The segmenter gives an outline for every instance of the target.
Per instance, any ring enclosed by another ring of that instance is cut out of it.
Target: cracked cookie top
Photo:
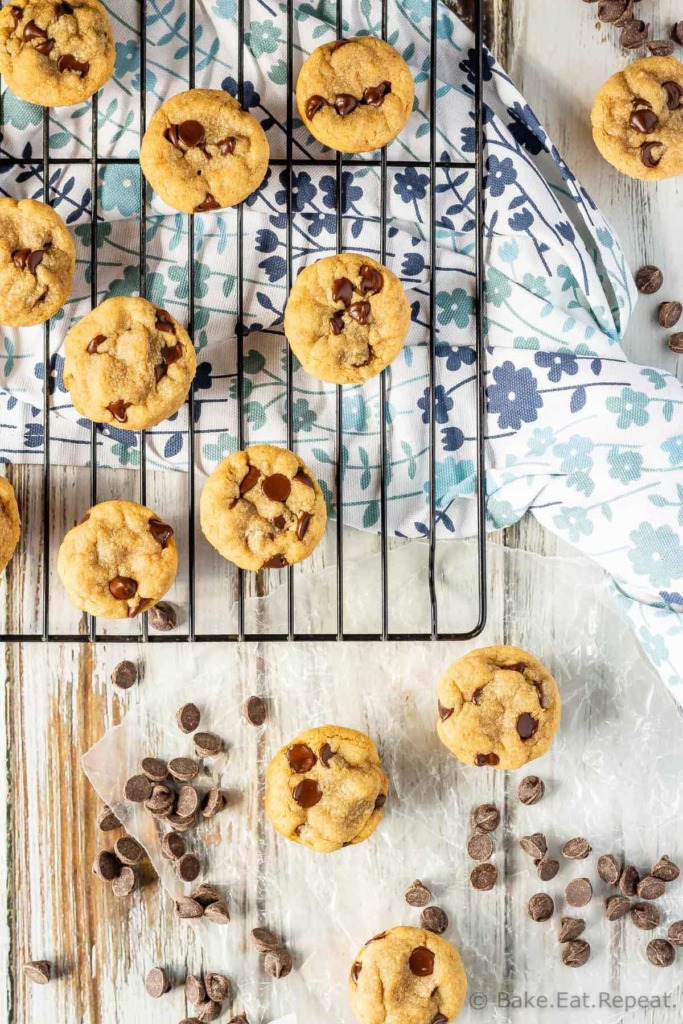
[[[61,308],[70,293],[75,267],[75,245],[61,218],[50,206],[32,199],[15,200],[3,197],[0,201],[0,323],[7,326],[30,326],[39,324],[50,318]]]
[[[403,346],[410,324],[410,306],[401,282],[392,272],[368,256],[350,252],[324,258],[305,268],[296,279],[285,309],[284,329],[289,344],[304,368],[316,379],[337,384],[360,383],[378,374],[395,358]]]
[[[459,953],[450,942],[428,930],[404,926],[392,928],[370,939],[359,952],[351,968],[349,982],[349,996],[351,1007],[360,1024],[446,1024],[458,1015],[463,1005],[467,990],[467,977]]]
[[[325,500],[317,480],[303,461],[290,451],[269,445],[254,445],[244,451],[234,452],[220,463],[207,480],[201,495],[200,506],[201,527],[208,541],[227,559],[243,569],[255,571],[265,568],[281,569],[300,561],[310,554],[323,536],[327,516]]]
[[[443,743],[464,763],[481,767],[489,766],[504,769],[516,769],[546,752],[559,725],[561,710],[560,694],[554,678],[541,662],[528,652],[516,647],[501,645],[474,650],[451,664],[440,681],[438,689],[438,733]]]
[[[202,213],[238,204],[258,188],[266,174],[269,158],[269,146],[265,133],[257,120],[242,108],[232,96],[220,90],[195,89],[178,94],[165,101],[153,116],[144,135],[140,156],[142,171],[154,190],[173,208],[186,213]]]
[[[27,101],[44,106],[68,106],[80,103],[92,96],[113,75],[115,50],[109,15],[98,0],[63,0],[59,3],[48,0],[14,0],[0,10],[0,72],[14,94]]]
[[[111,423],[124,430],[139,430],[155,425],[176,412],[183,403],[196,370],[196,357],[193,344],[184,328],[166,311],[139,297],[114,297],[104,301],[70,329],[65,340],[64,383],[77,410],[95,423]]]
[[[392,46],[380,39],[368,35],[321,45],[311,54],[302,66],[296,86],[297,105],[305,126],[317,140],[334,150],[350,153],[368,152],[386,146],[404,127],[412,111],[414,96],[414,82],[407,64]]]
[[[317,852],[329,853],[350,845],[360,843],[372,834],[381,820],[387,797],[388,780],[382,768],[377,750],[372,740],[364,733],[338,726],[330,725],[307,730],[283,747],[272,760],[267,771],[265,806],[271,822],[278,833]]]

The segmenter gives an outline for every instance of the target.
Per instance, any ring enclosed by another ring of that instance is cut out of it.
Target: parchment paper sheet
[[[226,889],[233,919],[228,927],[186,922],[199,930],[212,966],[230,973],[252,1024],[293,1012],[297,1024],[353,1021],[346,998],[347,975],[357,949],[371,936],[397,923],[419,923],[419,913],[405,905],[402,892],[416,877],[424,880],[451,918],[448,936],[461,950],[469,977],[470,995],[484,993],[487,1008],[479,995],[463,1009],[463,1021],[607,1022],[622,1017],[621,1010],[598,1006],[601,992],[650,997],[673,990],[683,980],[683,955],[671,970],[654,969],[644,957],[647,940],[666,932],[640,933],[628,919],[608,924],[601,915],[606,888],[594,872],[597,855],[612,851],[644,871],[663,853],[683,860],[681,773],[683,742],[680,714],[615,608],[599,570],[585,560],[547,559],[490,545],[490,578],[507,580],[506,599],[491,606],[486,634],[471,644],[427,643],[214,645],[148,649],[141,704],[86,754],[82,763],[93,785],[146,847],[170,899],[184,890],[161,855],[155,822],[143,811],[121,802],[123,784],[142,756],[192,754],[192,742],[174,726],[175,707],[191,698],[203,709],[202,727],[217,732],[226,740],[227,754],[208,764],[200,785],[214,779],[230,793],[230,807],[202,827],[193,841],[205,861],[205,879]],[[449,661],[471,647],[504,641],[530,648],[555,672],[563,697],[563,721],[551,751],[526,771],[507,773],[463,767],[441,745],[435,732],[436,680]],[[330,856],[316,855],[275,835],[262,810],[264,770],[276,749],[306,727],[331,721],[367,731],[376,740],[391,783],[385,818],[371,840]],[[499,883],[491,893],[473,893],[467,880],[472,866],[465,853],[471,806],[486,800],[497,802],[507,822],[495,835]],[[424,613],[420,587],[415,585],[424,561],[418,544],[391,553],[391,578],[405,623],[416,627]],[[248,941],[249,930],[259,923],[278,931],[295,956],[295,972],[278,982],[268,979]],[[560,961],[557,928],[563,912],[586,917],[593,959],[581,970],[566,969]],[[467,545],[452,544],[442,553],[441,569],[454,603],[466,610],[476,592]],[[555,880],[542,884],[516,839],[533,831],[542,831],[563,867]],[[596,894],[590,906],[577,913],[564,905],[564,885],[578,874],[592,877]],[[249,693],[262,693],[269,701],[269,722],[258,731],[240,719],[239,704]],[[547,796],[537,806],[525,807],[515,799],[518,782],[531,770],[546,780]],[[545,889],[557,902],[552,922],[535,924],[525,915],[528,896]],[[556,1005],[542,1011],[507,1009],[500,993],[544,995]],[[561,861],[560,845],[575,835],[586,835],[594,851],[586,862]],[[366,566],[362,562],[348,568],[347,591],[356,595],[359,619],[364,615]],[[683,881],[658,902],[667,922],[683,918]],[[558,1006],[557,992],[586,997],[590,1012]]]

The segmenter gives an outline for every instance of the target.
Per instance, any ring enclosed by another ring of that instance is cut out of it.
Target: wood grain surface
[[[178,975],[202,968],[202,953],[188,929],[178,927],[151,878],[135,898],[118,905],[105,886],[91,883],[91,865],[97,846],[95,796],[80,770],[79,757],[140,698],[145,683],[121,695],[108,682],[112,666],[123,657],[145,659],[144,649],[119,644],[7,646],[0,667],[3,679],[0,713],[0,755],[6,768],[0,775],[0,832],[5,838],[5,854],[0,859],[0,892],[4,901],[0,922],[0,970],[7,980],[5,997],[0,997],[0,1019],[12,1024],[155,1024],[182,1019],[186,1012],[178,994],[171,1004],[145,996],[143,974],[153,962],[168,964]],[[683,230],[683,179],[651,186],[621,177],[600,159],[590,137],[589,116],[593,96],[599,85],[628,59],[618,48],[618,31],[596,23],[596,6],[577,0],[490,0],[488,14],[492,45],[567,160],[620,233],[631,267],[652,261],[664,268],[666,298],[683,296],[683,265],[679,243]],[[22,545],[25,555],[0,586],[0,602],[11,619],[34,629],[41,613],[40,545],[40,473],[16,466],[8,470],[31,525]],[[654,322],[655,299],[642,299],[629,329],[626,348],[633,359],[679,372],[681,368]],[[52,478],[55,537],[74,520],[87,492],[87,478],[82,472],[54,469]],[[529,519],[494,540],[544,553],[557,551],[555,539]],[[656,36],[666,36],[673,21],[683,17],[680,0],[640,0],[639,16],[653,22]],[[186,495],[177,473],[150,477],[150,505],[183,508]],[[43,988],[27,985],[20,972],[23,960],[46,957],[58,965],[56,982]],[[640,1012],[630,1019],[638,1024],[670,1024],[681,1019],[679,1009]],[[514,594],[514,580],[500,580],[492,614],[503,616],[503,590]],[[52,612],[58,621],[73,622],[55,585]],[[347,541],[352,555],[376,546],[373,538],[353,537]],[[134,495],[134,480],[119,472],[115,486],[119,494],[122,484]],[[504,887],[500,887],[500,921],[510,916]],[[115,485],[103,477],[101,499]],[[172,647],[168,652],[168,671],[174,671]]]

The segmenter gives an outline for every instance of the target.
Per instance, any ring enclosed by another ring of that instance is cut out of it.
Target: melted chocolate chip
[[[334,280],[332,290],[333,301],[337,302],[341,301],[346,308],[352,302],[354,289],[350,280],[345,277]]]
[[[343,93],[336,96],[334,102],[334,107],[338,115],[343,118],[351,114],[359,105],[358,100],[350,94]]]
[[[305,107],[305,112],[308,119],[312,119],[318,111],[325,107],[330,105],[324,97],[316,94],[310,97],[307,101]]]
[[[175,322],[169,313],[161,308],[156,310],[155,329],[163,333],[175,333]]]
[[[450,707],[444,707],[439,700],[438,704],[438,708],[439,716],[441,721],[445,721],[452,716],[454,712],[454,708]]]
[[[662,143],[653,142],[642,144],[640,151],[641,162],[648,168],[655,168],[659,163],[662,157],[664,150]]]
[[[291,480],[286,476],[279,473],[275,473],[270,476],[265,478],[262,485],[262,489],[265,496],[271,500],[279,502],[285,502],[291,493]]]
[[[167,368],[166,364],[162,362],[155,367],[155,382],[158,384],[167,374]]]
[[[13,15],[18,23],[23,17],[23,10],[16,6],[11,6],[10,9]]]
[[[240,483],[239,487],[240,491],[240,495],[243,495],[252,489],[258,481],[260,474],[258,469],[254,466],[250,466],[247,473]]]
[[[383,284],[383,276],[377,269],[364,263],[359,269],[359,274],[361,279],[359,289],[362,294],[377,294],[382,290]]]
[[[182,342],[178,341],[174,346],[164,346],[161,350],[161,357],[166,367],[181,359],[183,352]]]
[[[47,40],[37,43],[34,49],[47,57],[51,53],[55,45],[54,40],[48,39]]]
[[[71,54],[62,54],[57,61],[58,70],[61,72],[69,71],[74,73],[83,78],[89,72],[90,68],[89,62],[80,62]]]
[[[86,350],[88,354],[96,354],[100,346],[107,340],[106,336],[102,334],[97,334],[89,343]]]
[[[303,512],[298,519],[297,524],[296,533],[298,540],[302,541],[304,538],[308,529],[311,518],[311,514],[307,512]]]
[[[334,335],[338,335],[342,333],[344,329],[343,311],[339,310],[334,313],[334,314],[329,321],[331,330]]]
[[[377,797],[374,805],[374,809],[377,810],[381,809],[386,803],[387,795],[380,793]]]
[[[383,104],[385,96],[391,92],[391,83],[387,81],[383,81],[376,86],[366,87],[363,93],[363,104],[379,107]]]
[[[27,265],[30,272],[35,274],[36,269],[42,262],[45,255],[45,250],[39,249],[31,252],[27,260]]]
[[[408,963],[411,973],[418,977],[424,977],[432,975],[434,970],[435,957],[431,950],[424,946],[415,948],[410,955]]]
[[[478,687],[474,692],[471,699],[473,704],[478,706],[481,702],[483,695],[484,691],[484,687]]]
[[[357,983],[360,974],[362,969],[362,965],[358,960],[352,965],[351,972],[351,976],[354,983]]]
[[[165,137],[176,148],[184,152],[186,149],[203,145],[205,142],[205,130],[203,125],[198,121],[190,119],[177,124],[171,124],[165,133]]]
[[[317,760],[316,756],[312,750],[308,745],[301,743],[295,743],[288,748],[285,755],[288,761],[290,768],[296,773],[305,773],[311,770],[315,765]]]
[[[668,81],[661,84],[666,94],[666,103],[669,110],[675,110],[680,109],[683,96],[683,88],[676,81]]]
[[[323,793],[317,781],[309,778],[301,780],[294,789],[293,793],[293,797],[296,803],[301,807],[305,809],[309,809],[313,807],[322,799]]]
[[[301,483],[310,488],[314,490],[314,485],[312,481],[304,471],[299,469],[293,478],[294,481]]]
[[[23,32],[23,39],[26,41],[37,39],[48,40],[48,32],[42,28],[32,19],[25,26]]]
[[[207,193],[203,201],[195,207],[195,212],[207,212],[219,209],[221,208],[219,203],[211,193]]]
[[[275,517],[273,521],[273,525],[279,530],[285,529],[286,525],[286,521],[285,517],[280,515],[280,516]]]
[[[134,579],[121,576],[116,576],[110,581],[109,586],[110,592],[114,598],[125,601],[134,597],[137,593],[138,585]]]
[[[133,404],[120,399],[111,403],[107,407],[108,410],[117,421],[123,423],[127,422],[127,409]]]
[[[528,713],[522,713],[517,720],[516,727],[519,737],[524,741],[528,740],[536,733],[538,726],[538,720]]]
[[[371,312],[371,307],[369,301],[358,301],[351,304],[348,308],[348,314],[361,325],[366,325]]]
[[[234,153],[236,140],[234,137],[227,137],[217,143],[216,144],[221,155],[230,155]]]
[[[57,18],[61,17],[65,15],[69,15],[74,13],[73,7],[69,3],[65,2],[60,2],[56,7],[55,14]]]
[[[173,528],[169,525],[157,520],[150,520],[149,525],[150,532],[154,538],[160,545],[162,549],[166,548],[168,542],[174,533]]]
[[[474,762],[476,766],[495,766],[499,763],[500,759],[498,755],[492,752],[487,754],[479,754],[475,755]]]
[[[324,743],[320,749],[319,754],[321,762],[325,767],[329,767],[329,760],[335,755],[328,743]]]
[[[282,569],[289,565],[285,556],[281,554],[275,554],[268,559],[262,564],[262,568]]]
[[[659,119],[652,109],[640,108],[635,110],[630,114],[629,121],[629,126],[639,132],[646,134],[652,133],[659,126]]]
[[[25,269],[31,250],[26,248],[15,250],[12,254],[12,260],[19,269]]]
[[[541,709],[546,709],[548,705],[545,702],[545,697],[542,683],[534,682],[533,684],[537,692],[538,702]]]
[[[432,1020],[431,1024],[448,1024],[448,1018],[441,1014],[442,1013],[438,1013]]]

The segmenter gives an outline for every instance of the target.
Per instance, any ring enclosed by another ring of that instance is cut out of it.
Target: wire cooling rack
[[[439,0],[431,0],[430,49],[429,160],[389,160],[385,149],[369,158],[347,157],[340,153],[318,160],[293,156],[294,86],[294,0],[287,4],[287,113],[285,158],[271,159],[271,166],[284,168],[287,195],[286,276],[288,291],[292,284],[293,169],[327,167],[336,176],[336,249],[343,252],[344,167],[377,167],[380,177],[379,262],[386,263],[387,229],[387,169],[420,168],[428,173],[430,184],[428,211],[430,266],[436,267],[436,206],[434,186],[438,170],[471,171],[475,177],[475,233],[476,417],[476,570],[478,597],[473,624],[464,631],[440,630],[436,559],[435,319],[436,273],[429,274],[429,445],[428,628],[415,632],[390,630],[389,537],[387,527],[387,376],[384,372],[379,379],[380,427],[379,452],[379,601],[378,628],[371,632],[348,631],[344,616],[344,484],[341,454],[344,434],[341,385],[336,388],[335,489],[333,516],[328,529],[336,533],[336,628],[314,633],[296,629],[294,568],[286,568],[286,626],[275,632],[250,631],[245,622],[245,573],[236,572],[236,626],[230,631],[203,632],[196,628],[196,497],[194,457],[188,458],[187,515],[187,573],[186,628],[168,633],[150,632],[146,614],[128,624],[124,632],[104,632],[101,621],[85,615],[72,631],[51,630],[51,607],[57,586],[50,563],[56,555],[52,526],[54,510],[53,473],[50,457],[50,322],[44,325],[43,363],[42,564],[41,573],[42,607],[31,628],[0,634],[0,641],[78,641],[137,642],[192,641],[463,640],[480,634],[486,621],[485,420],[483,319],[484,315],[484,217],[483,172],[484,130],[482,89],[484,58],[484,0],[472,0],[472,25],[475,37],[474,84],[475,151],[472,161],[438,160],[436,119]],[[138,166],[137,158],[98,156],[98,96],[92,97],[91,158],[69,158],[68,163],[91,165],[90,295],[92,307],[98,303],[97,258],[98,191],[101,169],[111,164]],[[237,244],[236,248],[238,447],[245,445],[244,337],[239,329],[244,317],[244,264],[243,209],[237,208]],[[42,177],[44,199],[50,203],[51,166],[66,161],[51,159],[49,140],[50,109],[43,110],[43,153],[35,161],[3,156],[0,164],[19,167],[32,163]],[[140,0],[140,139],[146,128],[147,0]],[[193,336],[195,317],[195,229],[191,215],[187,227],[188,333]],[[148,193],[144,177],[140,174],[140,295],[147,294],[147,223]],[[245,0],[237,0],[237,62],[238,100],[244,101]],[[291,351],[286,349],[286,419],[287,447],[295,449],[293,421],[293,367]],[[89,485],[91,505],[98,501],[97,425],[91,424]],[[140,436],[140,462],[137,484],[137,500],[147,505],[148,477],[144,431]],[[195,397],[193,388],[188,395],[189,452],[195,453]],[[337,38],[343,37],[344,6],[357,0],[336,0]],[[189,40],[195,40],[197,0],[188,0]],[[381,35],[387,38],[389,0],[375,0],[381,11]],[[189,58],[189,88],[195,87],[195,56],[191,46]]]

